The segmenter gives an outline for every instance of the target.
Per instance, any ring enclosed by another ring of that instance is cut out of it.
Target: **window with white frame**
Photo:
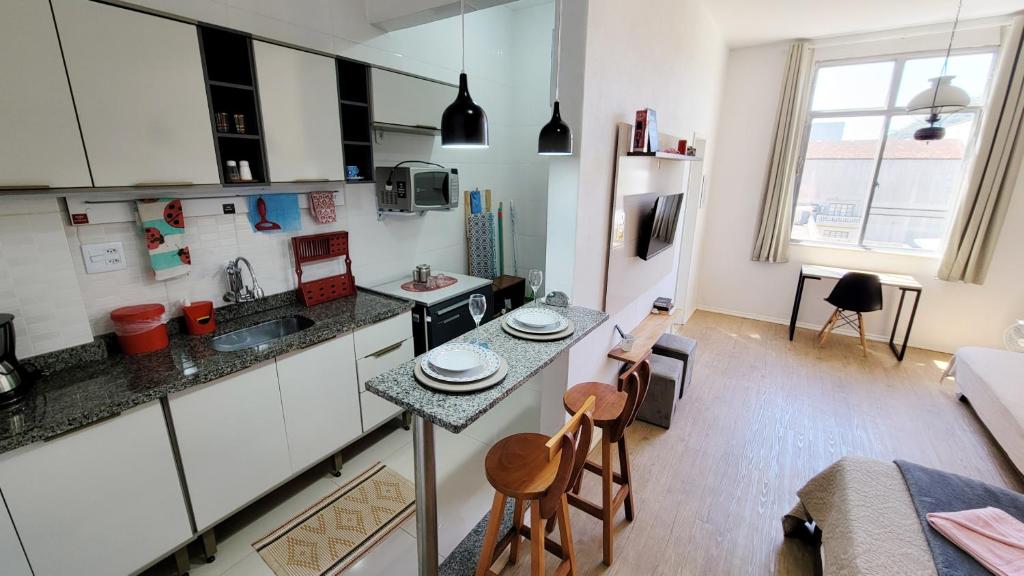
[[[865,248],[936,253],[943,247],[987,95],[995,58],[994,49],[954,51],[945,73],[956,76],[952,83],[966,90],[973,100],[967,108],[942,120],[947,135],[942,140],[927,142],[913,140],[914,131],[926,125],[924,115],[908,115],[904,108],[913,96],[929,87],[929,79],[941,75],[944,54],[916,54],[850,61],[819,62],[815,68],[805,131],[802,164],[797,186],[791,239]]]

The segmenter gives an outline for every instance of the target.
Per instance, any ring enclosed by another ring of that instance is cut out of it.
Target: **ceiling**
[[[920,25],[952,22],[957,6],[957,0],[705,0],[705,4],[722,31],[730,47],[747,46],[797,38],[810,38],[886,30]],[[963,0],[962,19],[980,18],[1007,14],[1024,9],[1024,0]]]

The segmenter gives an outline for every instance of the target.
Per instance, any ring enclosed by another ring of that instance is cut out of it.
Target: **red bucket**
[[[168,347],[168,340],[166,324],[164,319],[165,307],[160,304],[144,304],[119,308],[111,312],[111,318],[114,324],[114,330],[118,337],[121,349],[128,354],[142,354],[162,349]]]

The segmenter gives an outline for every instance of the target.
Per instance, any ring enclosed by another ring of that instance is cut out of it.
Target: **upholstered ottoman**
[[[651,377],[645,400],[637,414],[637,418],[646,422],[668,429],[671,424],[674,413],[677,397],[681,388],[684,369],[684,363],[674,358],[654,354],[650,355]]]
[[[659,338],[652,348],[652,353],[676,359],[684,363],[684,376],[678,392],[680,398],[691,381],[697,345],[695,340],[682,336],[665,333]]]

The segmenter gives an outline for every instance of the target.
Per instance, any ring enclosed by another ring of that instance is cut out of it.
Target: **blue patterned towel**
[[[492,213],[470,214],[467,221],[467,240],[469,248],[469,274],[476,277],[492,279],[497,277],[495,259],[495,219]]]

